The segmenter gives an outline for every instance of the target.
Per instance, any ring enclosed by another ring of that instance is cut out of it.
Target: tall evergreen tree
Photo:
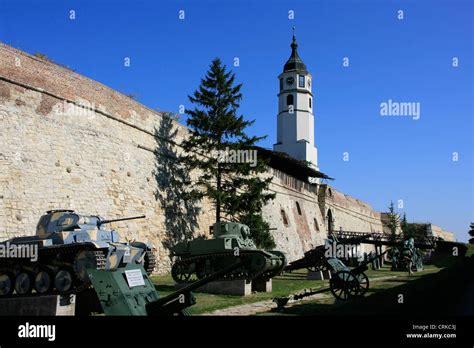
[[[188,117],[187,124],[191,131],[190,135],[182,144],[184,151],[182,158],[183,163],[187,166],[189,172],[197,170],[198,174],[193,191],[196,196],[208,197],[215,206],[215,221],[228,220],[237,220],[249,225],[255,240],[261,247],[272,247],[274,243],[268,230],[268,224],[264,222],[261,213],[262,206],[276,195],[267,192],[268,185],[273,178],[260,175],[266,172],[266,163],[260,159],[250,163],[236,163],[235,158],[225,156],[242,150],[253,151],[256,143],[265,137],[250,136],[246,134],[246,128],[255,122],[247,120],[237,113],[242,97],[241,90],[242,84],[234,85],[236,75],[227,70],[219,59],[214,59],[205,77],[199,87],[189,99],[194,106],[193,110],[185,110]]]
[[[469,239],[469,243],[472,244],[474,244],[474,222],[473,221],[470,225],[470,229],[469,234],[472,238]]]
[[[389,220],[385,223],[389,228],[391,233],[390,237],[391,241],[396,239],[396,232],[400,222],[399,221],[399,217],[397,213],[395,211],[393,202],[392,200],[389,206],[388,219]]]
[[[400,225],[401,229],[404,234],[408,232],[408,225],[405,211],[403,214],[403,215]]]

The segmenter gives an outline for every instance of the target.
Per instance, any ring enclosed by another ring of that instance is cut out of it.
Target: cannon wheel
[[[331,278],[330,283],[330,288],[331,292],[337,299],[345,301],[358,295],[361,289],[359,281],[353,273],[349,271],[344,270],[338,272]]]
[[[364,273],[362,273],[357,276],[360,285],[360,289],[358,294],[357,296],[361,297],[366,293],[369,288],[369,280],[366,274]]]

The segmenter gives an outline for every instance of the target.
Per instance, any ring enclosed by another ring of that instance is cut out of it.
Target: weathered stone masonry
[[[127,231],[126,238],[151,242],[157,249],[159,257],[159,270],[169,270],[168,252],[161,243],[166,238],[163,209],[155,197],[157,184],[154,176],[155,156],[152,151],[156,148],[154,128],[160,126],[160,114],[107,87],[54,64],[43,61],[2,44],[0,50],[0,226],[0,239],[17,235],[34,233],[37,220],[45,210],[55,208],[71,208],[87,213],[96,213],[111,217],[144,214],[149,218],[145,221],[138,220],[114,225],[119,229]],[[72,103],[92,105],[94,110],[85,116],[72,113],[58,116],[53,108],[66,100]],[[203,231],[208,231],[209,214],[203,214],[198,218]],[[186,128],[175,123],[178,130],[177,141],[186,133]],[[208,211],[207,203],[203,202],[203,211]]]
[[[114,217],[145,214],[147,219],[113,224],[126,240],[145,240],[155,246],[158,256],[158,272],[167,272],[170,268],[169,253],[165,242],[172,234],[166,216],[166,200],[157,199],[157,195],[167,195],[158,189],[155,151],[158,145],[154,130],[164,125],[162,115],[103,85],[53,63],[45,61],[0,43],[0,241],[18,235],[33,234],[39,217],[48,209],[69,208],[85,213]],[[292,261],[309,249],[322,243],[327,234],[329,210],[334,229],[370,231],[382,231],[381,215],[366,204],[324,185],[318,187],[304,183],[278,170],[269,168],[269,173],[274,176],[270,189],[278,194],[264,209],[264,214],[270,223],[278,249],[285,251]],[[196,234],[206,234],[215,215],[210,202],[203,200],[197,222]],[[173,121],[171,126],[178,132],[174,140],[177,144],[187,135],[187,128]],[[170,145],[173,151],[180,152],[180,147]]]

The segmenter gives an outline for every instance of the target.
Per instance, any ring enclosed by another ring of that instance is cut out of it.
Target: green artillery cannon
[[[141,264],[129,264],[114,271],[97,270],[93,268],[86,269],[104,314],[112,316],[117,315],[157,316],[172,315],[189,315],[187,308],[195,304],[196,300],[192,292],[198,288],[243,266],[251,260],[244,258],[239,261],[234,263],[207,277],[186,286],[166,296],[161,298]]]
[[[364,272],[368,269],[367,264],[369,263],[357,267],[351,270],[340,260],[336,258],[329,258],[327,262],[332,273],[332,276],[329,284],[331,293],[337,298],[344,301],[356,297],[362,297],[367,291],[369,287],[369,280],[367,276]]]
[[[369,288],[369,279],[365,273],[368,269],[368,265],[376,258],[383,257],[384,254],[388,252],[388,250],[380,254],[363,262],[358,266],[352,269],[346,266],[342,261],[337,258],[326,258],[322,263],[325,267],[331,271],[332,276],[329,282],[329,287],[316,290],[306,290],[301,293],[294,294],[284,297],[274,298],[273,301],[276,302],[279,309],[283,308],[290,300],[297,300],[320,293],[330,291],[335,298],[344,301],[364,296]]]
[[[352,298],[364,296],[369,287],[369,279],[365,273],[368,269],[368,265],[374,261],[374,259],[381,258],[388,250],[378,255],[363,262],[358,266],[352,269],[348,268],[342,261],[336,258],[330,258],[326,260],[329,269],[331,270],[332,276],[330,280],[330,289],[332,294],[337,298],[344,301]]]
[[[303,269],[305,268],[313,272],[321,271],[325,271],[329,269],[327,263],[326,250],[331,249],[336,245],[352,245],[359,244],[363,242],[370,237],[369,235],[345,239],[340,241],[334,235],[330,235],[327,240],[325,244],[318,246],[310,250],[305,253],[303,258],[294,261],[287,265],[284,269],[285,272],[290,272],[294,270]]]
[[[398,246],[393,248],[391,253],[392,263],[392,271],[399,271],[401,270],[410,272],[409,273],[410,276],[413,271],[418,272],[423,270],[423,263],[422,254],[419,248],[415,248],[415,243],[413,238],[408,238],[410,239],[404,240],[402,244]]]
[[[326,245],[321,245],[306,253],[304,257],[289,264],[285,269],[285,271],[307,268],[311,271],[316,270],[329,270],[332,275],[329,284],[329,288],[315,292],[310,291],[296,296],[299,298],[305,297],[319,292],[330,291],[338,299],[345,301],[350,299],[364,296],[369,287],[369,280],[365,272],[368,268],[368,265],[376,259],[381,258],[387,251],[367,259],[358,266],[352,269],[348,268],[338,257],[328,257],[326,251],[332,249],[338,242],[337,238],[330,236],[326,241]],[[289,300],[288,296],[275,300],[279,306],[285,304]],[[358,238],[345,241],[345,244],[351,244],[348,242],[355,242],[363,240],[368,237]]]

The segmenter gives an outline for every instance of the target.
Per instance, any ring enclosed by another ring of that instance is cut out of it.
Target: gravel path
[[[271,300],[264,300],[266,301],[261,301],[247,304],[229,307],[202,314],[202,315],[207,316],[243,316],[254,315],[260,313],[267,312],[277,307],[276,303]],[[329,292],[325,293],[321,293],[310,296],[297,301],[290,301],[285,307],[290,307],[296,304],[300,304],[302,302],[315,300],[323,298],[332,297],[332,295]],[[374,282],[379,281],[390,279],[397,278],[397,276],[385,276],[371,279],[370,278],[370,282]],[[317,287],[316,289],[322,289],[322,287]]]

